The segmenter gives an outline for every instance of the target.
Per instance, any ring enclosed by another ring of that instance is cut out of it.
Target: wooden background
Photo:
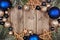
[[[19,11],[17,7],[14,7],[10,12],[10,19],[8,20],[11,20],[12,24],[13,27],[15,32],[20,33],[25,29],[30,30],[31,30],[35,33],[40,34],[45,30],[47,30],[48,32],[49,28],[49,18],[48,14],[34,9],[32,10],[31,8],[29,11],[23,10],[25,9],[20,10]]]

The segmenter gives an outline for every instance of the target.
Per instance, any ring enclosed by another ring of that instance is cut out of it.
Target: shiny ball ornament
[[[50,0],[46,0],[47,3],[50,3],[52,1]]]
[[[50,30],[53,31],[56,29],[54,27],[50,27]]]
[[[1,16],[0,19],[1,20],[4,18]]]
[[[43,7],[42,6],[41,11],[46,12],[47,11],[47,7]]]
[[[49,9],[48,12],[49,17],[53,19],[57,19],[60,15],[60,9],[56,7],[53,7]]]
[[[51,24],[53,27],[57,27],[58,25],[58,21],[57,20],[53,20],[52,22],[51,20]]]
[[[42,2],[41,5],[42,6],[46,6],[46,2]]]
[[[24,40],[28,40],[29,36],[24,36],[23,38]]]
[[[51,4],[47,4],[47,7],[51,7]]]
[[[9,34],[12,35],[14,33],[11,31],[9,31]]]
[[[4,25],[6,23],[2,21],[1,20],[0,25]]]
[[[29,36],[29,40],[41,40],[37,34],[34,34]]]
[[[29,6],[25,5],[24,8],[24,10],[29,10],[31,8]]]
[[[60,23],[60,19],[57,19],[58,23]]]
[[[37,5],[35,9],[37,10],[41,10],[40,6]]]
[[[5,18],[3,18],[2,21],[5,22],[8,20]]]
[[[13,27],[9,27],[8,30],[11,31],[13,30]]]
[[[22,8],[21,4],[19,7],[18,5],[18,10],[22,9]]]
[[[4,17],[7,18],[10,16],[8,14],[4,14]]]
[[[30,29],[29,32],[29,34],[32,34],[33,33]]]
[[[3,16],[4,15],[4,11],[1,11],[0,9],[0,16]]]
[[[0,3],[0,9],[5,11],[6,10],[12,6],[10,1],[8,0],[1,0]]]
[[[11,23],[9,22],[5,22],[4,26],[6,27],[10,27],[11,25]],[[6,20],[6,19],[5,18],[5,20]]]
[[[5,14],[8,14],[8,11],[5,11]]]

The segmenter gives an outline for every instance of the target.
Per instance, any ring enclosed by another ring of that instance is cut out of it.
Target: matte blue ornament
[[[36,34],[31,35],[29,36],[29,40],[40,40],[39,36]]]
[[[11,7],[11,2],[10,1],[6,1],[2,0],[1,2],[0,0],[0,9],[5,10],[6,10],[6,9]]]
[[[53,19],[57,19],[60,15],[60,9],[56,7],[53,7],[49,9],[48,13],[49,17]]]

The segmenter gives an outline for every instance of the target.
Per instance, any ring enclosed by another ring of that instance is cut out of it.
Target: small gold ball
[[[42,7],[41,11],[46,12],[47,11],[47,7]]]
[[[0,16],[3,16],[4,14],[4,12],[0,10]]]
[[[8,14],[8,11],[5,11],[5,14]]]
[[[11,25],[11,23],[9,22],[5,22],[4,26],[6,27],[10,27]]]
[[[57,20],[53,20],[51,23],[51,24],[53,27],[57,27],[59,23],[58,22]]]
[[[9,34],[12,35],[13,33],[14,32],[10,31]]]
[[[47,3],[47,7],[50,7],[52,5],[48,4]]]
[[[33,33],[31,30],[29,32],[30,34]]]
[[[25,10],[29,10],[30,9],[28,5],[25,5],[24,8]]]
[[[6,22],[8,20],[5,18],[4,17],[2,21]]]

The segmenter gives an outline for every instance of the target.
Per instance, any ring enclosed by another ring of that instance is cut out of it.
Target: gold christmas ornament
[[[47,4],[47,7],[50,7],[51,5],[52,4]]]
[[[47,7],[43,7],[42,6],[41,11],[46,12],[47,11]]]
[[[4,12],[0,10],[0,16],[3,16],[4,14]]]
[[[5,22],[4,26],[6,27],[10,27],[11,25],[11,23],[9,22]]]
[[[5,11],[5,14],[8,14],[8,11]]]
[[[29,10],[31,8],[27,5],[25,5],[24,8],[24,10]]]
[[[52,22],[51,20],[51,24],[53,27],[57,27],[58,25],[58,21],[57,20],[53,20]]]
[[[12,35],[13,33],[14,32],[10,31],[9,34]]]
[[[29,32],[31,35],[33,33],[30,29]]]
[[[6,22],[8,20],[5,18],[3,18],[2,21]]]

